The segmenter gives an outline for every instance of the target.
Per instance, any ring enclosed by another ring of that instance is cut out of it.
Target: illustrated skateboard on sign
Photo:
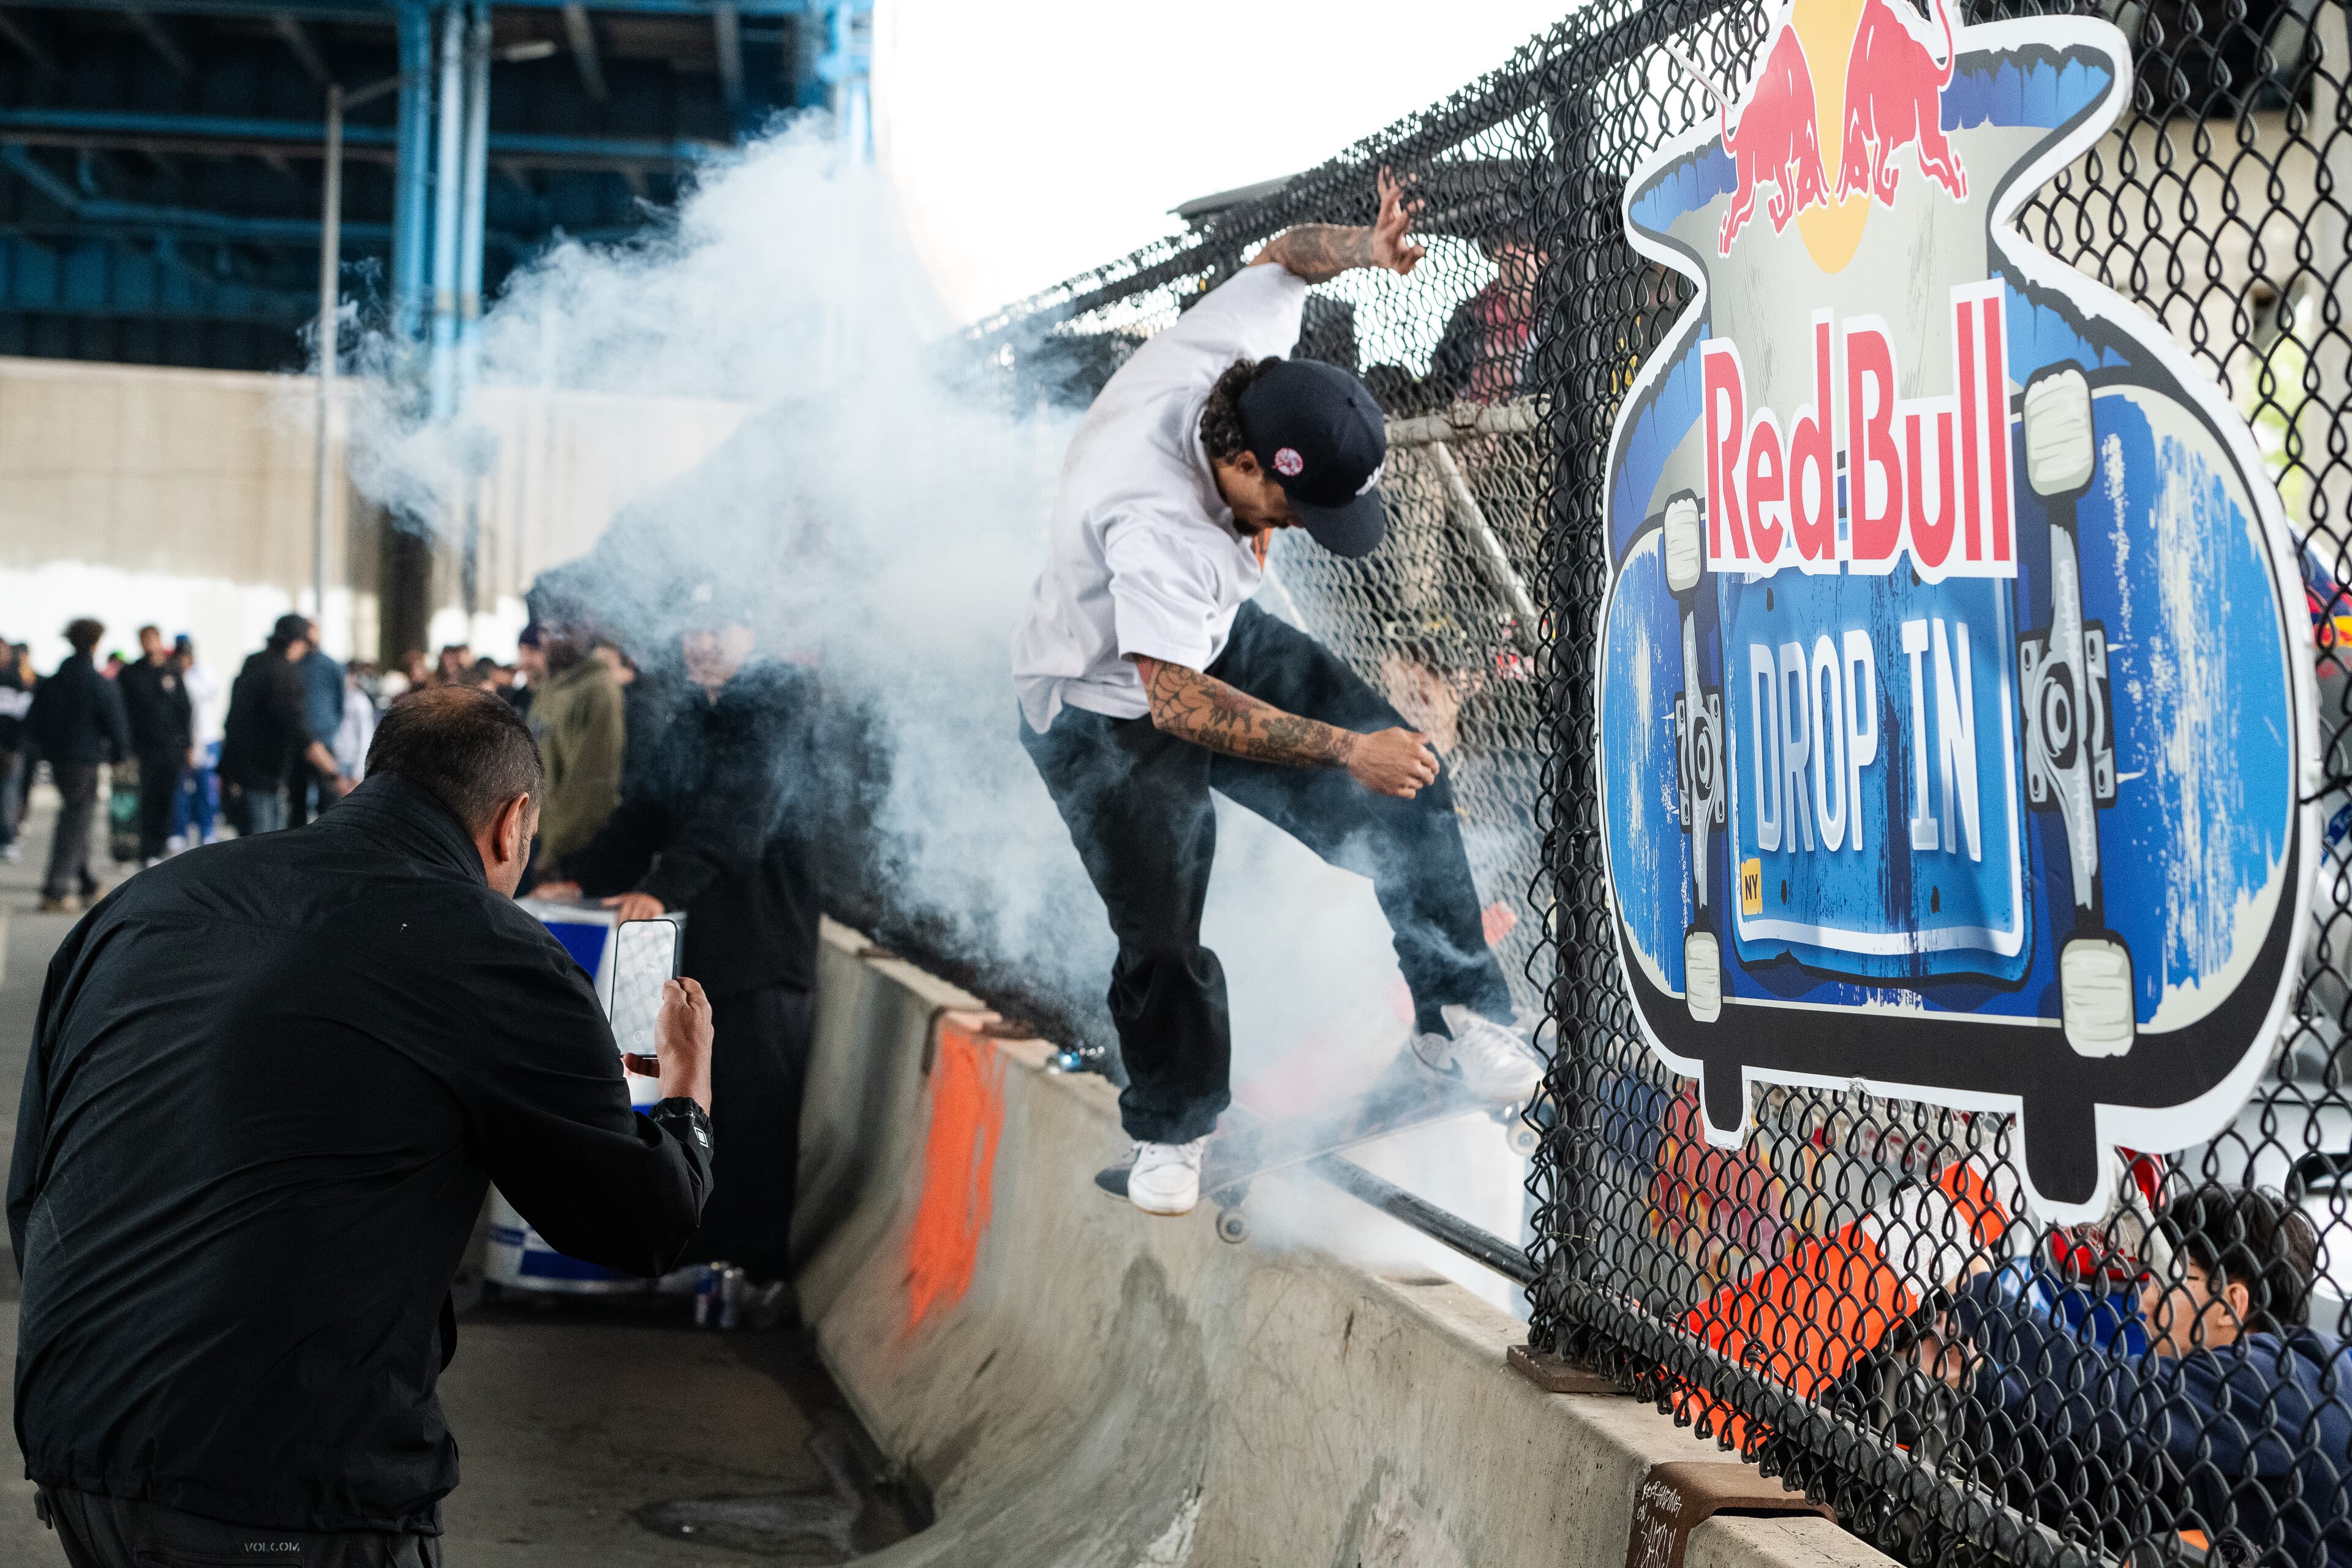
[[[1459,1081],[1423,1068],[1405,1051],[1363,1092],[1317,1112],[1268,1121],[1237,1107],[1226,1112],[1226,1127],[1210,1141],[1202,1163],[1199,1190],[1218,1206],[1217,1233],[1225,1241],[1238,1243],[1249,1235],[1248,1221],[1242,1212],[1254,1179],[1412,1128],[1473,1112],[1484,1112],[1506,1128],[1516,1152],[1532,1152],[1537,1134],[1521,1121],[1521,1106],[1498,1106],[1471,1095]],[[1097,1177],[1104,1191],[1124,1197],[1127,1169],[1115,1166]]]

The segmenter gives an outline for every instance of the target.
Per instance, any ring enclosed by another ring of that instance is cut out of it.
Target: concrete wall
[[[110,623],[110,645],[130,648],[139,623],[192,634],[205,656],[227,675],[280,613],[311,606],[316,383],[308,377],[0,358],[0,635],[31,643],[43,670],[65,655],[62,624],[86,613]],[[466,448],[488,455],[484,470],[471,479],[481,522],[475,613],[464,607],[454,526],[440,525],[424,605],[429,644],[470,639],[479,650],[508,656],[523,621],[521,593],[540,571],[587,551],[618,509],[689,468],[734,430],[745,411],[735,404],[488,388]],[[327,532],[325,640],[338,657],[393,657],[399,649],[381,649],[385,513],[352,488],[343,472],[356,384],[345,382],[331,435],[330,461],[337,465]]]
[[[142,621],[194,635],[205,658],[228,673],[310,581],[312,505],[312,434],[287,398],[308,384],[289,377],[0,358],[0,634],[33,644],[37,664],[45,670],[68,651],[59,630],[71,616],[92,614],[110,624],[110,646],[129,648]],[[374,613],[372,532],[353,550],[352,533],[373,521],[345,504],[331,522],[331,581],[351,584],[341,620]]]
[[[1385,1277],[1316,1254],[1219,1242],[1208,1207],[1179,1220],[1151,1220],[1093,1190],[1089,1175],[1124,1147],[1107,1081],[1048,1072],[1046,1046],[974,1034],[975,999],[829,925],[824,940],[797,1217],[803,1303],[828,1364],[879,1444],[935,1501],[937,1523],[871,1562],[1055,1564],[1090,1568],[1331,1564],[1380,1568],[1617,1568],[1624,1563],[1634,1488],[1655,1462],[1723,1458],[1648,1407],[1614,1396],[1548,1394],[1505,1366],[1521,1325],[1459,1287],[1428,1273]],[[1717,1518],[1694,1533],[1690,1565],[1863,1564],[1887,1561],[1822,1519]]]

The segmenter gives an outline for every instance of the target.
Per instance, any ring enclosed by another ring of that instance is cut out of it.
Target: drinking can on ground
[[[697,1275],[693,1320],[696,1327],[715,1328],[721,1326],[723,1281],[721,1269],[716,1266],[704,1265]]]
[[[740,1267],[730,1266],[723,1270],[720,1282],[719,1327],[730,1330],[738,1328],[744,1297],[748,1289],[746,1271]]]

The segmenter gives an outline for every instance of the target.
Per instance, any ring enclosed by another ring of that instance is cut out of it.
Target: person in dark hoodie
[[[278,618],[264,648],[248,657],[232,686],[218,774],[230,797],[230,818],[241,836],[276,831],[289,826],[289,795],[321,781],[331,799],[347,788],[326,742],[333,735],[312,731],[302,663],[311,650],[312,626],[306,618],[289,613]]]
[[[539,896],[600,895],[627,921],[685,911],[683,970],[711,995],[715,1034],[713,1076],[720,1152],[714,1166],[717,1188],[690,1258],[741,1265],[751,1287],[744,1319],[753,1326],[773,1326],[793,1312],[788,1280],[800,1112],[812,1023],[819,908],[814,837],[816,679],[805,669],[759,654],[754,610],[718,584],[694,586],[681,643],[684,679],[674,687],[643,771],[625,784],[621,804],[591,841],[564,858],[571,884],[541,884]]]
[[[141,861],[151,865],[164,855],[184,773],[194,762],[193,710],[189,693],[157,626],[149,624],[138,630],[142,658],[126,666],[116,680],[129,720],[139,764],[138,812]]]
[[[2352,1568],[2352,1354],[2322,1340],[2304,1325],[2316,1269],[2317,1236],[2308,1218],[2276,1195],[2250,1188],[2206,1184],[2173,1201],[2150,1234],[2139,1295],[2148,1353],[2130,1356],[2118,1335],[2048,1321],[2007,1295],[2000,1274],[1981,1274],[1964,1286],[1937,1336],[1925,1340],[1920,1362],[1969,1396],[1975,1412],[1961,1437],[1993,1482],[2022,1472],[2039,1479],[2042,1494],[2086,1498],[2105,1517],[2147,1521],[2138,1527],[2204,1546],[2209,1563],[2231,1568]]]
[[[546,929],[514,904],[541,784],[537,749],[521,720],[494,696],[447,689],[397,704],[374,733],[363,784],[312,826],[193,849],[132,879],[74,928],[50,961],[24,1080],[5,1206],[21,1288],[14,1419],[27,1473],[74,1568],[298,1562],[309,1568],[431,1568],[441,1562],[439,1501],[457,1482],[457,1453],[435,1391],[457,1348],[449,1289],[490,1183],[565,1253],[648,1278],[671,1268],[688,1243],[709,1187],[710,1009],[692,983],[669,983],[656,1020],[657,1059],[621,1056],[591,983]],[[662,1099],[646,1113],[632,1111],[623,1068],[658,1077]]]
[[[132,740],[120,691],[99,672],[92,654],[106,631],[100,621],[80,617],[64,628],[73,652],[50,677],[37,683],[26,719],[26,732],[37,752],[47,761],[62,800],[43,887],[41,908],[47,912],[76,913],[100,886],[89,867],[92,826],[96,816],[100,766],[132,755]]]

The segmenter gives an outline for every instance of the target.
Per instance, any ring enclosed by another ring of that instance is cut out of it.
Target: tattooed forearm
[[[1346,765],[1359,738],[1354,732],[1286,712],[1199,671],[1147,658],[1136,659],[1144,681],[1154,727],[1213,751],[1244,758],[1304,767]]]
[[[1324,282],[1349,269],[1374,265],[1373,232],[1370,228],[1311,223],[1291,228],[1272,239],[1253,260],[1253,264],[1278,264],[1310,284]]]

